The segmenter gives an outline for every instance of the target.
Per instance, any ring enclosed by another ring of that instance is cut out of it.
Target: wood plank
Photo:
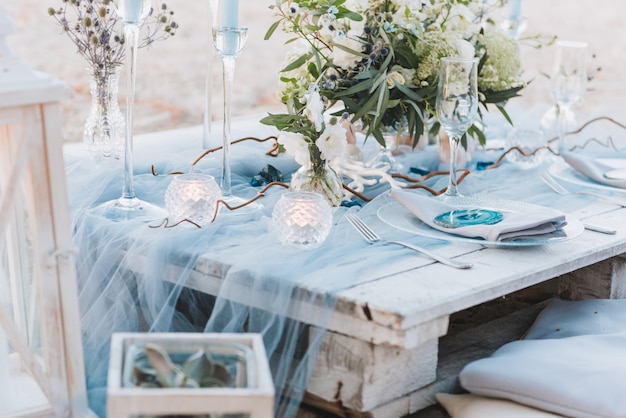
[[[327,331],[324,338],[307,387],[307,391],[322,398],[336,402],[347,408],[359,411],[367,411],[387,402],[400,395],[407,394],[434,381],[437,362],[437,338],[432,339],[417,347],[410,349],[379,345]]]
[[[532,324],[538,313],[545,307],[547,300],[465,331],[452,336],[441,337],[439,344],[439,363],[437,367],[437,378],[433,383],[380,405],[370,410],[343,412],[343,417],[359,416],[358,413],[374,418],[432,418],[447,415],[439,408],[428,408],[436,403],[434,396],[438,392],[457,393],[461,391],[457,381],[458,374],[468,362],[488,356],[505,343],[519,339]],[[319,412],[318,417],[328,417],[323,412]],[[318,408],[322,408],[322,402],[318,399]],[[334,400],[330,404],[337,404]],[[339,413],[335,406],[335,413]]]
[[[533,285],[549,279],[610,258],[626,251],[626,226],[622,222],[617,235],[611,236],[586,231],[581,238],[553,245],[525,248],[522,252],[515,249],[487,249],[472,254],[471,259],[475,267],[462,273],[446,271],[444,266],[428,266],[417,272],[407,272],[388,277],[383,281],[376,281],[353,287],[340,293],[341,300],[352,301],[357,304],[367,301],[373,318],[393,312],[397,315],[401,328],[407,329],[415,325],[443,315],[447,315]],[[615,210],[615,216],[626,216],[626,210]]]
[[[594,298],[609,298],[613,299],[626,297],[626,259],[622,256],[617,256],[600,263],[595,264],[566,274],[560,277],[558,281],[559,287],[559,293],[563,299],[576,300]]]

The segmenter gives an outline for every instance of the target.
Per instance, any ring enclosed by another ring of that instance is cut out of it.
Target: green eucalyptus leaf
[[[337,97],[342,98],[340,97],[345,97],[353,95],[362,91],[369,90],[374,83],[374,79],[369,79],[367,80],[359,83],[337,94]]]
[[[188,380],[192,379],[198,386],[203,377],[213,375],[214,371],[214,364],[204,350],[199,350],[188,358],[183,365],[182,369]]]
[[[300,67],[310,59],[312,55],[313,54],[309,52],[309,53],[304,54],[292,62],[284,68],[280,72],[285,72],[293,70]]]
[[[269,40],[274,33],[278,27],[280,23],[280,21],[277,21],[273,23],[268,30],[265,35],[264,40]]]
[[[496,104],[496,108],[498,109],[508,122],[511,125],[513,125],[513,122],[507,111],[505,110],[504,106],[500,104]]]

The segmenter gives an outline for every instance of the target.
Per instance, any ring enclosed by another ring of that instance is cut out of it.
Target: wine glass
[[[586,90],[587,78],[587,61],[588,55],[587,48],[587,44],[583,42],[567,41],[557,41],[556,45],[557,47],[551,76],[552,94],[555,101],[558,123],[559,141],[558,148],[560,153],[565,147],[565,136],[569,118],[571,120],[572,106],[581,100]]]
[[[135,91],[136,68],[139,31],[142,24],[152,11],[152,0],[119,0],[115,10],[122,20],[123,24],[126,52],[127,75],[126,84],[126,121],[124,155],[124,179],[121,197],[104,203],[95,209],[102,215],[110,219],[126,219],[143,217],[154,219],[165,216],[165,210],[157,206],[138,199],[135,194],[133,180],[133,111]]]
[[[441,58],[440,64],[439,77],[436,101],[436,110],[438,119],[448,136],[450,144],[450,162],[449,185],[443,197],[450,198],[462,197],[457,188],[456,162],[457,152],[462,137],[473,123],[477,113],[478,105],[478,93],[477,82],[478,58],[469,59],[454,57]]]

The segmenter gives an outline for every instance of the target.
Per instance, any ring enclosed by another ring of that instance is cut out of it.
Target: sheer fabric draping
[[[120,195],[122,167],[111,162],[95,165],[76,147],[66,148],[66,162],[70,199],[72,208],[75,244],[79,250],[77,265],[82,332],[90,405],[101,416],[105,416],[106,384],[111,335],[115,332],[257,332],[263,335],[276,389],[276,417],[294,417],[303,394],[327,325],[331,318],[338,291],[358,284],[360,270],[400,257],[402,250],[394,248],[381,252],[372,247],[365,247],[346,223],[339,221],[345,208],[335,211],[335,225],[327,241],[317,250],[303,251],[281,246],[271,224],[271,210],[285,188],[272,188],[262,200],[262,209],[250,215],[221,214],[214,223],[201,229],[183,225],[172,228],[150,228],[161,222],[111,221],[94,216],[89,209],[97,203]],[[172,177],[151,175],[150,164],[161,173],[177,170],[188,171],[189,165],[201,151],[201,137],[195,130],[171,136],[166,133],[152,141],[138,141],[136,148],[135,188],[139,198],[162,205],[165,190]],[[233,192],[240,196],[253,197],[257,191],[249,185],[249,179],[269,162],[285,172],[296,169],[293,161],[285,157],[273,158],[262,156],[266,145],[236,145],[233,150]],[[195,170],[218,176],[220,154],[204,158]],[[306,318],[311,326],[289,319],[294,317]],[[216,297],[194,290],[199,287],[210,290]]]
[[[201,229],[183,225],[172,228],[149,228],[161,222],[114,222],[94,216],[89,209],[100,202],[118,197],[121,190],[123,170],[120,162],[108,161],[95,164],[77,143],[65,149],[68,186],[78,258],[79,299],[90,405],[103,417],[105,413],[106,383],[111,334],[115,332],[175,332],[182,331],[213,332],[260,332],[263,336],[270,362],[277,394],[276,417],[291,417],[295,415],[320,347],[321,340],[331,321],[338,294],[343,290],[361,285],[369,280],[380,280],[367,272],[387,263],[393,263],[411,252],[399,246],[368,246],[342,217],[345,210],[358,210],[363,217],[374,216],[378,208],[390,200],[385,193],[361,208],[338,208],[334,214],[334,225],[326,242],[316,250],[302,251],[281,246],[272,226],[271,217],[273,206],[285,189],[272,187],[261,200],[262,209],[251,214],[220,214],[215,223]],[[164,195],[172,176],[152,176],[151,164],[157,173],[190,170],[190,165],[202,152],[202,131],[201,127],[149,135],[135,142],[135,187],[138,198],[163,206]],[[584,197],[573,194],[554,201],[554,193],[538,180],[512,184],[506,180],[517,167],[505,164],[494,170],[472,172],[460,186],[461,192],[529,202],[567,211],[575,210],[584,204]],[[250,179],[267,164],[272,164],[288,176],[299,166],[285,155],[275,158],[263,155],[271,146],[248,141],[232,146],[233,194],[251,199],[259,189],[250,186]],[[263,138],[274,132],[258,123],[259,117],[233,123],[233,139],[248,136]],[[405,155],[403,165],[438,169],[435,149]],[[416,239],[416,243],[431,248],[446,245],[444,241],[415,237],[379,223],[379,233],[385,237]],[[193,170],[220,177],[221,153],[217,152],[204,158]],[[428,184],[437,189],[445,187],[447,177],[441,176]],[[389,187],[383,185],[366,191],[371,197]],[[292,319],[304,319],[306,324]],[[544,169],[553,162],[546,161]]]

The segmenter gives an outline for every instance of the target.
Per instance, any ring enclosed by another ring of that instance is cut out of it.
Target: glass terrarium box
[[[107,415],[122,418],[129,417],[136,418],[199,417],[226,418],[273,418],[274,389],[264,345],[260,334],[178,333],[117,333],[112,336],[107,392]]]

